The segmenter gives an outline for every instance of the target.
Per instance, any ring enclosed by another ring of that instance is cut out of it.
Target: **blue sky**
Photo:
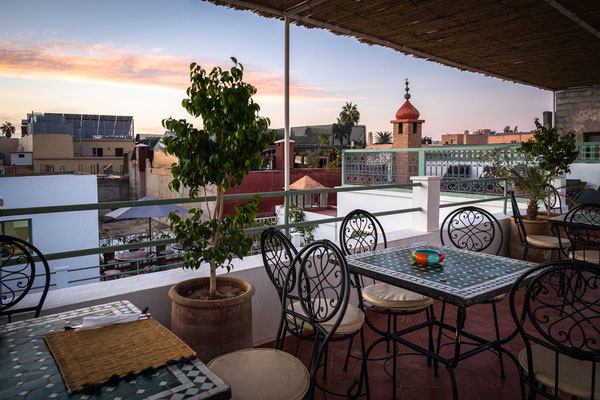
[[[215,65],[230,66],[229,56],[235,56],[245,67],[245,77],[259,89],[256,100],[262,107],[261,114],[270,118],[272,128],[283,127],[283,22],[260,17],[250,12],[236,11],[197,0],[147,1],[20,1],[0,3],[0,11],[4,21],[11,21],[0,26],[0,122],[9,121],[16,125],[30,111],[77,113],[134,115],[136,132],[161,133],[161,119],[171,116],[178,118],[189,117],[180,105],[188,83],[188,64],[193,61],[210,68]],[[411,102],[420,110],[425,135],[439,138],[442,133],[485,128],[500,130],[507,125],[525,130],[534,128],[533,120],[552,108],[552,92],[457,70],[403,55],[390,49],[362,44],[353,38],[340,37],[319,29],[308,29],[291,26],[291,69],[292,93],[290,118],[292,126],[333,123],[346,100],[356,103],[361,114],[361,122],[372,132],[391,130],[390,121],[403,102],[404,78],[409,78],[411,85]]]

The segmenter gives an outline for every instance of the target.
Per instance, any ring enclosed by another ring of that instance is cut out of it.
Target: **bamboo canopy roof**
[[[253,12],[265,17],[282,19],[287,16],[293,24],[310,28],[324,28],[337,35],[351,36],[363,43],[388,47],[406,54],[460,69],[551,90],[562,90],[575,87],[600,85],[600,0],[418,0],[214,0],[207,0],[212,3]]]

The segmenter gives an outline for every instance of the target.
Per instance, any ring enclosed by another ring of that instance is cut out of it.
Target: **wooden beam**
[[[593,34],[595,36],[600,39],[600,32],[586,22],[580,18],[575,14],[554,0],[543,0],[551,6],[586,30]]]

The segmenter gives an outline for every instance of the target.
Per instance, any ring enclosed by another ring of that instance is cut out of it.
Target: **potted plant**
[[[547,221],[547,217],[551,216],[550,207],[546,207],[547,212],[544,218],[540,218],[539,209],[540,201],[549,204],[550,186],[553,180],[565,173],[570,172],[570,166],[576,159],[578,155],[575,139],[575,133],[571,131],[561,137],[555,127],[544,127],[536,118],[535,123],[536,128],[533,138],[521,144],[516,150],[525,154],[526,164],[509,167],[499,169],[517,191],[528,196],[527,211],[523,218],[528,234],[545,235],[551,235],[550,225]],[[512,223],[511,232],[511,256],[519,257],[520,248],[517,229],[513,219],[511,218]],[[531,251],[531,259],[537,261],[545,261],[542,250]]]
[[[246,205],[236,205],[234,215],[224,215],[224,197],[226,190],[240,184],[253,166],[260,165],[262,153],[274,139],[274,134],[267,132],[269,120],[258,115],[260,108],[252,99],[257,89],[243,80],[243,66],[233,57],[234,66],[227,71],[217,66],[208,72],[194,62],[190,67],[190,86],[182,105],[194,118],[202,118],[204,129],[198,129],[183,119],[163,119],[163,126],[175,134],[164,139],[166,153],[179,157],[179,162],[170,166],[173,178],[169,185],[171,190],[188,189],[190,198],[206,195],[208,186],[217,194],[214,203],[206,201],[203,208],[190,209],[190,218],[185,219],[172,212],[169,217],[172,231],[185,250],[183,268],[199,269],[205,262],[209,264],[210,276],[188,280],[174,285],[168,293],[172,303],[171,330],[192,347],[202,361],[206,361],[230,351],[252,346],[252,331],[251,298],[255,291],[251,283],[235,277],[217,277],[217,268],[231,269],[234,255],[241,259],[251,250],[252,239],[244,234],[243,228],[253,222],[258,206],[259,196],[250,197]]]

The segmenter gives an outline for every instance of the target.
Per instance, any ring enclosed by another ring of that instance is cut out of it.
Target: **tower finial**
[[[405,93],[404,97],[406,100],[410,99],[411,95],[409,93],[409,82],[407,77],[405,80],[406,89],[405,87],[406,95]]]

